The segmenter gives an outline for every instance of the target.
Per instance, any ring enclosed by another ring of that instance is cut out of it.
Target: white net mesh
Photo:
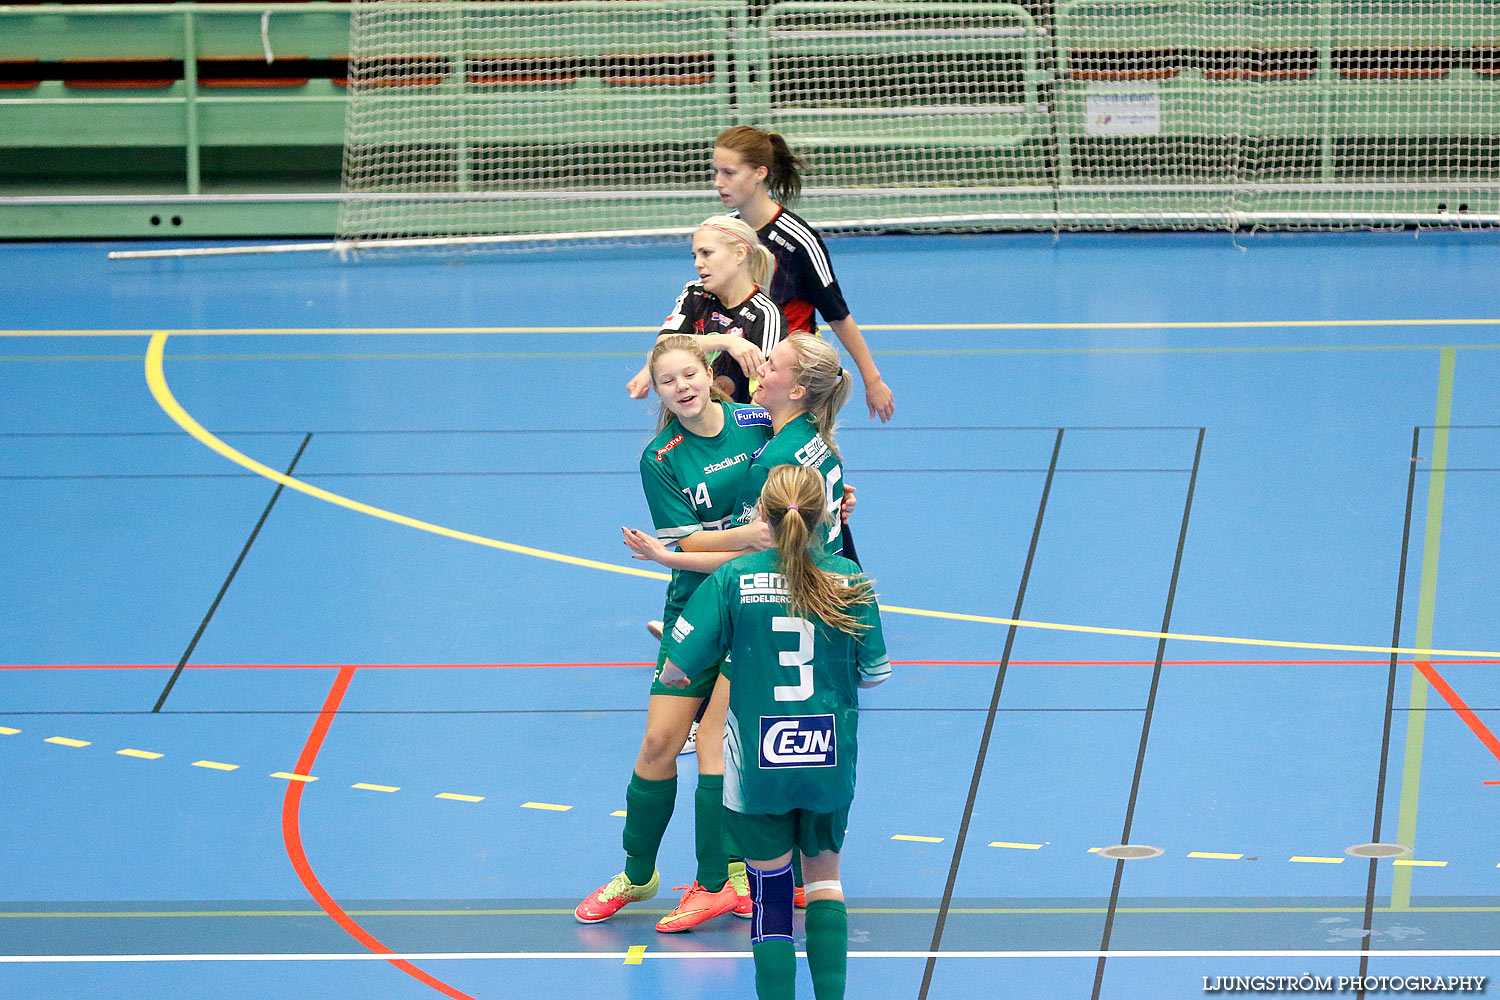
[[[826,228],[1199,228],[1245,226],[1493,225],[1500,221],[1500,5],[1493,2],[1344,2],[1340,0],[1078,0],[1029,4],[860,0],[758,3],[729,0],[354,0],[341,239],[670,230],[690,226],[717,208],[706,172],[713,138],[730,125],[749,124],[782,133],[808,163],[801,212]]]

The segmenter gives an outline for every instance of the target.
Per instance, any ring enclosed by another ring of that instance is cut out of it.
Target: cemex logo
[[[812,716],[760,717],[760,768],[819,767],[832,767],[837,765],[834,715],[828,714]]]

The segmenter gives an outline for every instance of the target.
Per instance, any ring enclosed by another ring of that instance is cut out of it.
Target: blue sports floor
[[[101,244],[0,246],[0,775],[0,996],[18,998],[752,997],[746,924],[726,918],[678,937],[653,932],[667,894],[596,927],[576,924],[571,906],[620,869],[623,792],[641,732],[663,584],[625,556],[619,525],[650,526],[634,469],[653,417],[622,390],[690,269],[686,246],[425,261],[301,257],[110,263]],[[1218,976],[1500,976],[1500,587],[1500,298],[1494,234],[1351,234],[848,238],[831,247],[845,292],[897,397],[896,420],[882,427],[852,403],[840,433],[864,566],[878,581],[896,677],[865,699],[860,783],[844,855],[851,928],[850,998],[1198,998]],[[661,855],[664,888],[692,879],[692,758],[685,758],[678,811]],[[1374,860],[1345,851],[1374,841],[1413,849]],[[1099,851],[1123,843],[1161,851],[1121,861]]]

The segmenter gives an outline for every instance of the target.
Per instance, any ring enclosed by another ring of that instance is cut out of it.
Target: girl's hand
[[[847,525],[856,505],[857,501],[855,496],[856,488],[846,483],[843,486],[843,499],[841,505],[841,521]]]
[[[865,387],[867,404],[870,418],[878,416],[884,422],[889,421],[894,413],[894,400],[892,392],[882,379],[878,379],[872,383],[867,383]]]
[[[730,355],[741,368],[745,375],[750,378],[757,377],[760,367],[764,364],[765,358],[759,348],[741,336],[723,336],[719,349]]]
[[[690,682],[688,676],[673,662],[667,660],[663,667],[659,677],[660,682],[664,685],[676,688],[686,688]]]
[[[766,521],[758,519],[745,526],[752,530],[746,533],[746,540],[745,550],[750,551],[761,551],[774,547],[774,542],[769,525]]]
[[[628,527],[622,527],[624,538],[624,544],[631,549],[635,559],[662,562],[663,558],[669,551],[654,534],[647,533]]]
[[[645,399],[650,389],[651,379],[648,370],[644,368],[630,379],[627,385],[627,391],[631,399]]]

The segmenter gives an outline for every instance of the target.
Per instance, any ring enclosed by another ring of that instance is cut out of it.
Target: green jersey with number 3
[[[823,813],[845,808],[852,802],[856,770],[858,690],[887,680],[891,672],[875,602],[852,606],[849,613],[870,627],[855,637],[818,620],[790,615],[785,581],[778,571],[779,554],[774,549],[741,556],[721,566],[698,588],[671,631],[667,656],[691,677],[712,667],[729,651],[734,667],[725,733],[725,806],[739,813],[780,815],[796,808]],[[859,566],[844,557],[826,555],[818,559],[819,568],[838,574],[859,575]]]
[[[769,415],[762,408],[715,401],[724,411],[724,427],[715,437],[703,437],[685,430],[675,418],[648,444],[639,461],[642,485],[658,538],[667,546],[677,546],[684,537],[700,530],[715,530],[732,526],[741,519],[751,460],[772,434]],[[665,619],[669,623],[706,575],[674,569],[667,593]]]

